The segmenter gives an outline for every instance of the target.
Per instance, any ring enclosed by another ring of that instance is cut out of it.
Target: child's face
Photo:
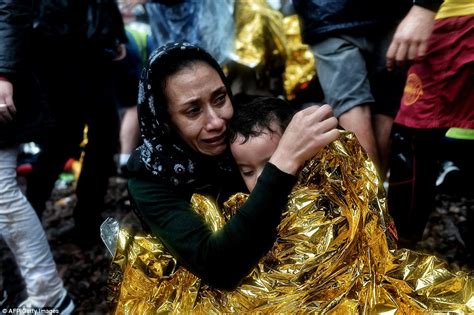
[[[243,143],[244,137],[240,135],[238,135],[234,142],[230,146],[232,154],[238,165],[240,172],[249,191],[252,191],[265,165],[269,160],[276,149],[280,140],[282,133],[279,127],[275,125],[271,127],[274,130],[278,130],[278,132],[273,132],[269,130],[266,130],[258,136],[249,138],[247,142]]]

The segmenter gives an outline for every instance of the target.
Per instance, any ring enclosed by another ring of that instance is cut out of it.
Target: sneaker
[[[453,162],[449,161],[446,161],[442,163],[440,172],[436,181],[436,186],[438,187],[442,185],[446,179],[449,174],[453,172],[459,172],[460,170]]]
[[[64,288],[61,292],[60,296],[52,305],[48,305],[44,307],[39,307],[33,304],[29,298],[22,302],[18,305],[18,309],[25,310],[23,311],[32,314],[40,314],[44,310],[50,310],[55,311],[56,314],[64,315],[68,315],[72,314],[72,313],[75,308],[74,302],[65,289]]]
[[[128,159],[130,158],[130,154],[119,153],[121,154],[115,154],[114,158],[116,165],[116,171],[117,175],[121,177],[128,178],[129,174],[127,166]]]
[[[16,309],[18,314],[22,313],[26,314],[26,313],[35,315],[39,314],[41,308],[32,303],[27,299],[19,304],[15,309]]]
[[[0,294],[0,307],[4,305],[4,302],[5,304],[8,298],[8,295],[6,290],[2,290]]]
[[[75,307],[74,303],[72,299],[69,295],[67,291],[63,289],[60,296],[56,302],[50,307],[47,308],[51,308],[50,309],[59,311],[59,315],[68,315],[72,313],[74,311]]]
[[[461,193],[462,194],[464,190],[463,183],[462,173],[458,167],[454,163],[450,161],[446,161],[441,164],[441,168],[436,181],[436,188],[438,193],[448,194],[452,194],[456,195]]]

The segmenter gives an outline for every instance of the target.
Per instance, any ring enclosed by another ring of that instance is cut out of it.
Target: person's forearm
[[[283,173],[272,165],[268,164],[254,190],[247,201],[227,223],[222,229],[216,232],[212,232],[209,227],[192,209],[189,204],[185,195],[181,197],[164,185],[157,186],[149,182],[132,180],[129,187],[131,196],[146,223],[152,231],[165,245],[178,260],[182,264],[192,272],[214,287],[228,289],[236,286],[244,276],[246,276],[271,247],[276,237],[276,228],[280,221],[281,214],[286,205],[287,197],[296,181],[295,177]]]
[[[212,284],[225,289],[231,289],[238,285],[243,278],[248,275],[266,253],[270,250],[274,243],[277,235],[277,227],[281,220],[281,215],[286,207],[289,193],[296,182],[296,177],[283,173],[273,165],[267,164],[254,189],[247,200],[228,222],[220,232],[221,238],[212,243],[210,249],[225,255],[225,259],[219,258],[211,260],[207,268],[207,280]]]

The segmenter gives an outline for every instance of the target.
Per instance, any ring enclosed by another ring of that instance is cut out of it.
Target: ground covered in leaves
[[[43,221],[59,272],[76,304],[76,314],[106,314],[111,312],[106,300],[107,294],[106,285],[109,266],[111,258],[104,245],[100,244],[88,249],[83,249],[72,243],[62,239],[59,235],[73,225],[72,210],[75,200],[72,185],[63,183],[56,188],[43,217]],[[467,213],[474,213],[474,198],[469,198],[453,195],[439,194],[437,198],[437,209],[432,215],[428,226],[425,232],[424,240],[418,244],[418,250],[434,254],[448,261],[453,270],[472,270],[474,257],[468,247],[473,241],[467,237],[468,230]],[[106,202],[106,208],[103,214],[103,218],[112,217],[130,222],[135,220],[127,197],[126,180],[115,176],[111,180]],[[0,275],[0,287],[11,291],[10,300],[21,299],[19,277],[12,277],[12,257],[5,244],[0,240],[0,265],[3,271]]]

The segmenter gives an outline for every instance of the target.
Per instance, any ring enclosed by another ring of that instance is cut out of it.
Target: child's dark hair
[[[229,137],[231,143],[235,141],[238,135],[244,136],[244,144],[251,137],[258,136],[267,130],[273,132],[277,132],[271,128],[271,124],[276,123],[284,132],[295,112],[295,110],[286,101],[276,97],[249,95],[236,95],[234,99],[234,114],[229,126]]]

